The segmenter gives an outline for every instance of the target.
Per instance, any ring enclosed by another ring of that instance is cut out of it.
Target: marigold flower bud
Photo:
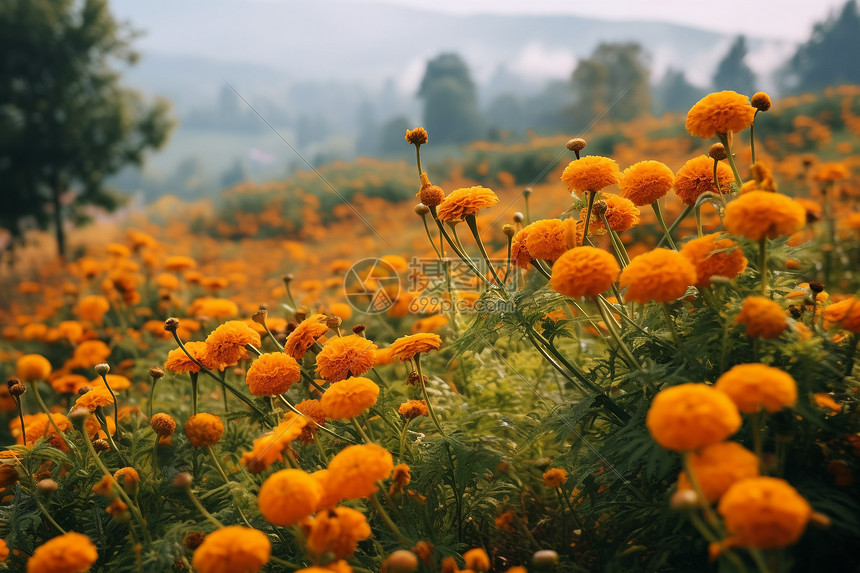
[[[85,407],[76,406],[69,413],[68,417],[73,423],[77,422],[82,421],[89,417],[91,413],[89,409]]]
[[[366,330],[366,326],[362,324],[356,324],[352,329],[353,333],[358,335],[362,335],[365,331]]]
[[[169,317],[171,318],[166,319],[164,323],[164,327],[165,331],[170,332],[175,332],[178,328],[180,323],[178,318],[173,317]]]
[[[559,561],[558,553],[552,550],[539,550],[534,553],[532,557],[532,563],[537,567],[547,567],[557,565]]]
[[[39,492],[43,494],[49,494],[54,492],[58,490],[58,485],[56,481],[50,478],[46,478],[41,480],[37,482],[36,487]]]
[[[567,149],[571,151],[580,151],[585,148],[587,144],[585,139],[581,138],[571,138],[566,144]]]
[[[406,131],[405,139],[409,144],[418,145],[426,144],[429,140],[428,132],[422,127],[418,127],[411,130]]]
[[[111,448],[109,443],[103,439],[97,439],[92,442],[94,449],[96,453],[100,453],[110,451]]]
[[[11,388],[13,385],[20,384],[21,380],[18,378],[13,376],[13,377],[8,378],[7,382],[7,386]]]
[[[26,392],[26,387],[20,383],[10,385],[9,389],[9,393],[14,397],[19,397]]]
[[[764,92],[756,92],[752,97],[750,101],[751,105],[757,109],[758,111],[765,112],[771,108],[772,104],[770,96]]]
[[[104,376],[109,373],[110,369],[110,365],[106,363],[100,363],[96,364],[94,368],[97,374]]]
[[[531,188],[528,187],[523,190],[523,194],[525,197],[529,197],[532,193],[533,192]]]
[[[522,212],[515,212],[513,215],[513,219],[515,223],[519,223],[523,222],[524,218],[524,216]]]
[[[511,238],[517,233],[516,229],[513,225],[509,224],[505,224],[502,229],[504,234],[508,237]]]
[[[193,481],[193,476],[188,472],[179,472],[174,478],[173,482],[173,486],[179,488],[185,488],[190,487]]]
[[[421,216],[423,216],[430,212],[429,207],[428,207],[422,203],[419,203],[415,205],[414,209],[415,213]]]
[[[342,323],[342,319],[337,316],[329,316],[326,321],[326,325],[330,328],[328,329],[336,330],[340,327]]]
[[[385,561],[384,566],[387,573],[412,573],[418,569],[418,558],[413,552],[406,550],[396,550]]]
[[[678,512],[683,512],[695,510],[699,506],[697,493],[690,489],[679,489],[671,496],[669,504],[671,509]]]
[[[721,143],[716,143],[711,145],[708,152],[708,156],[717,161],[727,159],[727,154],[724,145]]]
[[[176,422],[170,415],[163,413],[156,413],[151,417],[150,424],[154,432],[160,436],[169,436],[173,434],[176,428]]]

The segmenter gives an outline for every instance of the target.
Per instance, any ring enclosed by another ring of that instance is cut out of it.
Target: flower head
[[[203,364],[209,364],[218,365],[217,369],[222,370],[237,363],[246,356],[246,345],[250,344],[259,347],[261,343],[260,334],[243,321],[227,321],[216,328],[206,339],[206,350],[203,356]]]
[[[485,572],[490,570],[490,560],[485,550],[481,548],[475,548],[467,551],[462,555],[465,563],[466,569],[477,572]]]
[[[357,548],[357,543],[370,537],[372,531],[363,514],[353,509],[345,507],[335,507],[325,511],[321,511],[314,517],[309,518],[302,523],[302,529],[305,534],[308,549],[316,555],[320,556],[329,552],[339,559],[345,559],[351,557]]]
[[[176,422],[174,418],[168,414],[164,413],[155,413],[150,420],[150,425],[153,430],[158,436],[163,437],[172,435],[176,428]]]
[[[601,201],[595,204],[589,229],[590,234],[601,234],[606,232],[605,226],[597,211],[598,209],[602,210],[602,214],[606,219],[610,229],[619,233],[630,229],[639,224],[640,218],[640,210],[629,199],[613,194],[605,193],[601,196]],[[587,215],[587,208],[582,208],[579,220],[584,220]]]
[[[735,482],[722,497],[718,506],[718,511],[725,521],[725,526],[735,542],[741,545],[765,549],[781,548],[792,544],[800,538],[812,514],[812,509],[808,502],[787,482],[781,479],[769,477],[754,477]]]
[[[393,468],[393,460],[391,454],[383,448],[375,444],[364,444],[347,446],[331,460],[328,467],[327,489],[342,499],[353,499],[369,496],[377,490],[376,482],[388,477]]]
[[[430,413],[425,400],[410,400],[400,405],[398,409],[399,414],[408,420],[414,419],[419,416],[426,416]]]
[[[296,469],[287,469],[276,472],[267,478],[261,487],[258,496],[258,502],[261,513],[272,525],[289,526],[310,515],[316,510],[323,493],[322,487],[317,481],[304,471]]]
[[[727,231],[735,235],[756,241],[765,238],[770,239],[789,236],[802,228],[806,222],[806,211],[801,204],[782,194],[765,191],[750,191],[739,196],[728,204],[725,211],[724,222]]]
[[[307,423],[305,419],[294,413],[290,412],[272,431],[254,440],[252,450],[242,454],[240,463],[252,473],[258,474],[268,469],[271,463],[283,461],[283,452],[289,447],[290,443],[301,435]]]
[[[690,461],[694,475],[708,503],[712,503],[718,500],[729,488],[732,484],[740,480],[758,476],[760,462],[757,456],[736,442],[721,442],[703,447],[700,451],[692,454]],[[684,470],[679,476],[678,490],[693,490],[688,474]]]
[[[567,471],[560,468],[552,468],[543,473],[543,481],[546,487],[550,489],[556,489],[562,486],[567,480]]]
[[[748,262],[737,242],[727,238],[720,238],[720,233],[713,233],[694,239],[686,243],[679,252],[696,268],[696,280],[694,284],[697,288],[708,287],[711,283],[711,279],[716,276],[733,279],[744,271]]]
[[[114,404],[114,401],[110,391],[106,387],[102,386],[93,389],[86,393],[78,397],[75,403],[78,406],[85,407],[91,411],[95,411],[97,407],[109,406]]]
[[[745,325],[747,337],[759,337],[767,339],[779,337],[787,327],[787,320],[781,305],[765,297],[757,296],[748,296],[743,301],[741,311],[736,318],[735,323]]]
[[[522,230],[525,246],[530,258],[554,261],[567,250],[566,237],[566,223],[559,219],[546,219],[533,222]]]
[[[480,186],[456,189],[449,194],[441,203],[438,208],[437,215],[440,220],[450,222],[463,220],[466,216],[476,214],[480,209],[496,205],[499,200],[498,196],[490,189]]]
[[[297,360],[301,359],[304,355],[316,342],[319,338],[328,332],[327,317],[323,314],[314,314],[301,321],[292,332],[288,335],[284,345],[285,352]]]
[[[423,353],[439,349],[442,342],[440,336],[434,333],[419,333],[411,335],[403,336],[394,341],[391,346],[392,355],[402,361],[407,361],[415,357],[416,354]]]
[[[98,295],[90,295],[80,299],[77,306],[77,314],[81,319],[97,325],[101,325],[105,314],[110,310],[110,305],[108,301],[105,297]]]
[[[272,396],[287,392],[293,384],[301,379],[301,370],[296,360],[287,354],[280,353],[265,353],[259,356],[251,365],[246,375],[246,382],[251,393],[255,395]]]
[[[650,205],[667,194],[674,184],[674,174],[669,167],[658,161],[649,160],[636,163],[624,170],[619,179],[619,187],[622,192],[623,197],[631,201],[637,206]]]
[[[359,376],[370,370],[373,366],[374,356],[377,346],[370,341],[363,337],[354,334],[329,340],[317,356],[317,373],[323,378],[332,382],[342,380],[351,375]]]
[[[566,184],[569,191],[579,194],[588,191],[597,191],[614,184],[618,183],[620,172],[617,163],[612,159],[601,156],[587,156],[570,162],[562,173],[561,180]]]
[[[349,419],[358,415],[375,404],[380,390],[378,385],[368,378],[358,377],[350,377],[329,387],[324,393],[320,401],[321,406],[327,418],[334,420]]]
[[[86,535],[70,532],[53,538],[36,548],[27,563],[27,573],[81,573],[89,570],[98,558],[97,548]]]
[[[185,423],[184,432],[193,446],[199,448],[213,445],[219,441],[223,433],[224,428],[221,419],[217,416],[207,413],[199,413],[190,417]]]
[[[741,418],[737,408],[727,395],[705,384],[687,383],[661,390],[655,397],[646,415],[646,425],[653,438],[664,448],[676,451],[686,451],[693,450],[722,441],[740,428]]]
[[[256,573],[269,561],[271,554],[271,545],[267,536],[259,530],[241,526],[226,526],[208,534],[194,552],[192,566],[200,573]]]
[[[164,364],[164,369],[178,374],[188,372],[195,373],[200,371],[200,366],[193,361],[188,355],[189,354],[206,367],[210,365],[204,362],[207,348],[206,342],[200,341],[191,341],[184,344],[188,354],[179,347],[168,352],[167,359]]]
[[[51,364],[44,356],[37,354],[29,354],[19,357],[16,363],[16,376],[26,382],[41,380],[47,380],[53,370]]]
[[[713,170],[714,160],[705,155],[701,155],[687,161],[675,175],[674,188],[675,192],[682,202],[688,205],[694,205],[701,195],[709,192],[719,195],[720,192],[727,193],[731,191],[731,184],[735,179],[730,167],[721,162],[717,162],[717,179],[719,183],[719,190],[715,183]]]
[[[704,138],[714,137],[718,134],[725,134],[729,132],[740,132],[752,125],[755,116],[756,108],[751,105],[748,97],[732,91],[722,91],[707,95],[694,105],[688,113],[685,127],[691,135]]]
[[[856,333],[860,333],[860,299],[854,296],[829,305],[824,310],[825,325],[837,325],[841,328]]]
[[[678,252],[662,248],[658,248],[633,258],[628,266],[620,274],[620,285],[627,288],[626,298],[644,305],[649,301],[664,302],[671,302],[683,296],[689,286],[694,284],[696,280],[696,271],[692,264]]]
[[[553,267],[550,283],[551,288],[561,294],[574,298],[586,296],[593,297],[609,289],[617,278],[620,268],[614,257],[606,251],[588,246],[584,246],[568,250],[556,262]]]
[[[763,409],[772,413],[794,405],[797,399],[797,384],[791,375],[779,369],[762,364],[755,363],[736,365],[722,375],[717,381],[715,387],[729,396],[741,412],[748,413],[754,413]]]
[[[417,128],[406,131],[405,139],[408,143],[416,145],[421,145],[427,143],[429,139],[427,131],[422,127],[417,127]]]

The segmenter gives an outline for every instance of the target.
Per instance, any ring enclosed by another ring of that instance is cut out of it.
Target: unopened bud
[[[516,233],[516,229],[513,225],[509,224],[505,224],[502,229],[504,234],[509,238],[513,237]]]
[[[68,415],[68,418],[74,423],[84,421],[92,414],[88,408],[81,406],[75,406]]]
[[[532,563],[537,567],[550,567],[558,564],[559,560],[558,553],[552,550],[539,550],[534,553],[532,557]]]
[[[759,111],[764,112],[768,111],[771,107],[772,104],[770,96],[764,92],[756,92],[752,97],[749,103]]]
[[[515,212],[513,215],[513,219],[515,223],[520,223],[524,220],[524,216],[522,212]]]
[[[267,317],[267,310],[262,308],[255,312],[251,317],[253,321],[261,325],[265,326]]]
[[[96,453],[100,453],[110,451],[111,448],[109,443],[103,439],[97,439],[93,440],[92,444]]]
[[[159,367],[155,366],[157,367],[152,367],[149,371],[149,375],[155,380],[162,378],[165,374],[164,370]]]
[[[816,295],[824,291],[825,287],[823,283],[816,281],[809,281],[809,289]]]
[[[727,154],[725,148],[722,143],[714,143],[709,149],[708,155],[713,159],[718,161],[723,160],[727,158]]]
[[[679,512],[685,512],[697,509],[699,505],[698,501],[698,497],[694,490],[686,489],[679,489],[671,496],[669,505],[672,510]]]
[[[330,330],[337,330],[341,326],[342,322],[341,318],[335,315],[327,317],[326,324]]]
[[[97,374],[104,376],[110,372],[110,365],[106,363],[100,363],[96,364],[94,368]]]
[[[190,487],[193,481],[193,476],[188,472],[179,472],[174,478],[173,482],[173,486],[179,488],[186,488]]]
[[[390,554],[385,561],[385,568],[388,573],[412,573],[418,569],[418,558],[413,552],[406,550],[397,550]]]
[[[50,478],[46,478],[41,480],[37,482],[36,487],[39,492],[43,494],[49,494],[54,492],[58,490],[58,485],[56,481]]]
[[[352,328],[352,332],[355,334],[359,335],[363,335],[366,329],[366,326],[362,324],[357,324]]]
[[[18,378],[13,376],[13,377],[8,378],[7,383],[7,385],[10,389],[13,385],[20,384],[21,384],[21,380]]]
[[[566,144],[567,149],[571,151],[580,151],[586,147],[587,143],[583,138],[574,138],[569,140]]]
[[[173,333],[178,329],[180,323],[179,319],[173,317],[169,317],[171,318],[166,319],[164,323],[164,327],[165,331]]]
[[[9,387],[9,393],[14,397],[19,397],[26,392],[26,388],[23,384],[19,383],[18,384],[14,384]]]
[[[532,189],[529,187],[528,187],[523,190],[523,194],[525,197],[529,197],[532,193]]]
[[[424,216],[429,213],[430,209],[425,205],[423,203],[419,203],[415,205],[414,210],[417,215]]]

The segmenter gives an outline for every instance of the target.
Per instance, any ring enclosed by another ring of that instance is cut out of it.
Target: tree
[[[750,96],[754,94],[756,80],[755,75],[745,61],[748,51],[745,37],[741,34],[735,40],[724,57],[718,65],[713,77],[712,83],[714,91],[731,90]]]
[[[478,109],[476,89],[467,66],[459,55],[450,53],[439,55],[428,63],[417,95],[424,100],[424,124],[433,140],[440,143],[460,143],[473,140],[479,136],[481,120]]]
[[[700,99],[707,93],[704,89],[697,87],[689,82],[684,72],[670,67],[654,89],[654,114],[661,115],[668,112],[685,113]]]
[[[649,81],[650,73],[642,47],[635,43],[601,43],[588,58],[579,61],[572,75],[572,80],[575,97],[573,115],[576,125],[583,127],[605,112],[609,119],[620,121],[628,121],[650,112],[651,100]]]
[[[4,0],[0,5],[0,201],[0,225],[20,237],[20,224],[26,219],[34,220],[41,229],[53,224],[61,257],[66,253],[64,222],[67,218],[81,220],[85,204],[111,209],[119,205],[120,197],[105,187],[104,178],[127,165],[142,165],[145,151],[163,146],[173,126],[166,100],[146,101],[139,93],[122,88],[116,65],[133,65],[139,57],[129,46],[134,33],[113,19],[105,0]]]
[[[849,0],[843,7],[838,16],[833,16],[826,21],[815,25],[810,39],[799,47],[783,68],[783,88],[789,91],[807,90],[845,83],[860,84],[860,60],[856,56],[860,51],[860,14],[855,0]]]

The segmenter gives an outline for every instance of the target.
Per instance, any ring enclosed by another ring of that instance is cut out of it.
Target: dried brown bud
[[[173,486],[179,488],[186,488],[190,487],[193,481],[193,476],[188,472],[179,472],[174,478],[173,482]]]
[[[787,308],[792,318],[798,321],[801,317],[804,309],[796,305],[791,305]]]
[[[409,375],[406,383],[408,385],[419,386],[419,376],[417,371],[411,371]],[[428,380],[426,376],[423,376],[425,384]]]
[[[352,332],[355,334],[359,335],[363,335],[366,329],[366,326],[362,324],[357,324],[352,328]]]
[[[19,383],[18,384],[14,384],[9,387],[9,393],[14,397],[19,397],[26,392],[26,388],[23,384]]]
[[[251,317],[253,321],[261,325],[265,326],[267,317],[267,309],[262,308],[255,312]]]
[[[595,217],[600,218],[603,214],[604,216],[608,207],[606,202],[602,200],[598,200],[593,204],[593,208],[592,212]]]
[[[816,295],[820,293],[825,290],[825,285],[818,281],[811,281],[807,284],[809,284],[809,289]]]
[[[580,151],[586,147],[587,143],[583,138],[574,138],[569,140],[566,144],[567,149],[571,151]]]
[[[406,133],[405,139],[408,143],[419,146],[428,142],[429,138],[427,131],[422,127],[418,127],[411,130],[407,130]]]
[[[111,448],[109,443],[103,439],[97,439],[92,442],[94,449],[96,453],[100,453],[110,451]]]
[[[282,276],[282,281],[288,285],[291,281],[293,281],[295,277],[292,273],[289,273]]]
[[[727,159],[727,154],[725,148],[722,143],[715,143],[709,147],[708,156],[717,161]]]
[[[770,96],[764,92],[756,92],[752,97],[750,103],[754,107],[759,111],[766,112],[771,108],[772,104]]]
[[[56,481],[50,478],[46,478],[41,480],[37,482],[36,487],[39,492],[43,494],[49,494],[54,492],[58,490],[58,485]]]
[[[415,213],[421,216],[424,216],[429,213],[430,209],[426,205],[422,203],[419,203],[415,205],[414,209]]]
[[[502,229],[504,234],[509,238],[513,237],[516,233],[516,229],[513,225],[509,224],[505,224]]]
[[[155,380],[162,378],[165,374],[164,370],[157,366],[156,367],[152,367],[149,371],[149,375]]]
[[[513,215],[513,220],[515,223],[519,223],[523,222],[524,218],[524,216],[522,212],[515,212]]]
[[[179,319],[173,317],[169,317],[171,318],[166,319],[164,323],[164,327],[165,331],[173,333],[178,329],[180,323]]]
[[[329,329],[336,330],[341,326],[342,322],[341,318],[333,315],[328,317],[326,321],[326,325],[327,325]]]
[[[205,538],[205,533],[198,531],[192,531],[187,533],[183,540],[183,544],[189,551],[193,551],[199,547],[203,542]]]
[[[18,378],[13,376],[13,377],[8,378],[7,382],[7,386],[10,388],[13,386],[17,384],[21,384],[21,380]]]

